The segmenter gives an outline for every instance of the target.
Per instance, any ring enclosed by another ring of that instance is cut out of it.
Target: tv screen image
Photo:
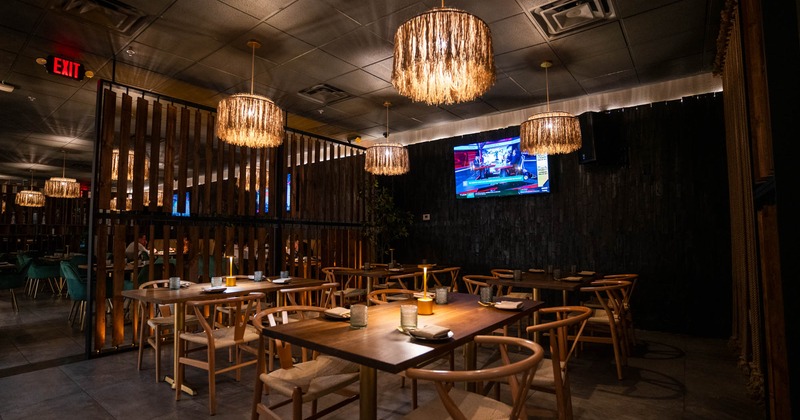
[[[546,154],[530,155],[520,150],[520,139],[518,136],[498,140],[454,146],[455,189],[457,198],[467,198],[490,197],[546,193],[550,193],[548,158]]]
[[[186,212],[182,213],[178,211],[178,197],[177,193],[173,193],[172,212],[172,216],[186,217],[190,217],[190,193],[187,191],[185,194],[185,211]]]

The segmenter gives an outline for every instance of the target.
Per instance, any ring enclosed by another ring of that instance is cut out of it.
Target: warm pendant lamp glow
[[[400,144],[384,143],[369,147],[366,152],[365,163],[365,170],[376,175],[400,175],[408,172],[410,167],[408,153],[407,149]],[[389,132],[388,111],[390,103],[385,101],[384,105],[387,110],[387,126],[386,137],[388,142]]]
[[[255,49],[261,46],[259,42],[252,40],[246,44],[252,48],[251,81],[250,93],[237,93],[219,102],[217,109],[216,131],[219,138],[230,144],[255,148],[276,147],[282,144],[284,133],[284,113],[276,104],[266,97],[253,94],[254,80],[254,65]]]
[[[119,166],[119,161],[120,153],[119,149],[113,149],[112,154],[112,180],[118,180]],[[128,182],[133,180],[134,166],[134,153],[132,150],[128,152],[127,177]],[[143,171],[144,179],[147,180],[149,175],[150,170],[149,165],[149,159],[145,155],[144,163],[144,167]]]
[[[33,182],[32,169],[31,171],[31,181],[29,190],[24,190],[20,191],[16,194],[15,201],[16,205],[27,207],[43,207],[45,204],[45,196],[41,192],[33,190]]]
[[[529,154],[567,154],[580,149],[582,145],[582,140],[579,121],[575,116],[566,112],[551,112],[549,101],[549,83],[547,69],[552,66],[552,62],[544,61],[540,66],[545,69],[546,77],[546,90],[547,112],[534,115],[520,125],[520,149]]]
[[[392,83],[399,93],[416,101],[432,105],[450,104],[471,101],[486,92],[495,83],[495,69],[490,28],[480,19],[464,11],[445,7],[442,0],[442,7],[433,9],[416,16],[402,24],[397,30],[394,40],[394,63],[392,77]]]
[[[80,197],[80,184],[74,179],[65,177],[65,165],[66,151],[62,151],[64,155],[62,170],[62,177],[53,177],[46,181],[45,180],[44,193],[47,197],[63,198],[76,198]]]

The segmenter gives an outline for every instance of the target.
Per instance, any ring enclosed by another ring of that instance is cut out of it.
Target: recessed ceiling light
[[[40,58],[36,58],[36,63],[40,65],[46,65],[48,59],[39,57]]]
[[[130,47],[125,50],[125,52],[126,54],[131,57],[136,54],[136,51],[132,48]]]

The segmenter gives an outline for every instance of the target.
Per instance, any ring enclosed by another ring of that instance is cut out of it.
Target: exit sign
[[[83,80],[86,73],[84,66],[80,63],[67,59],[54,56],[48,56],[47,61],[45,66],[48,73],[55,74],[75,80]]]

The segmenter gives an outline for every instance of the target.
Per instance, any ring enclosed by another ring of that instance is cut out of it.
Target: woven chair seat
[[[251,325],[247,325],[245,328],[243,339],[237,341],[234,337],[235,332],[235,328],[231,327],[228,327],[212,330],[211,334],[214,340],[215,348],[221,348],[230,347],[238,344],[252,342],[258,340],[260,335],[256,328]],[[208,337],[205,332],[201,332],[197,333],[181,333],[181,339],[197,344],[206,345],[208,344]]]
[[[508,419],[512,411],[512,407],[491,398],[459,389],[453,387],[449,392],[450,396],[467,419]],[[439,399],[434,399],[415,410],[403,418],[414,420],[447,419],[451,417]]]
[[[277,391],[285,395],[291,395],[295,387],[299,387],[303,394],[303,402],[311,401],[338,390],[358,381],[359,375],[359,365],[339,358],[324,355],[320,355],[316,359],[294,365],[289,369],[279,369],[268,374],[261,374],[260,379],[273,390]]]

